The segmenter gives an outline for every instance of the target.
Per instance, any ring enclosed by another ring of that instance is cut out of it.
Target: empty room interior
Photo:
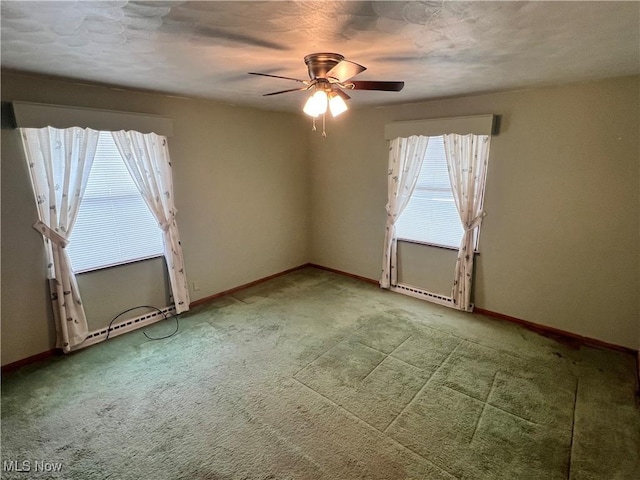
[[[33,2],[1,1],[1,241],[2,478],[275,480],[428,479],[640,479],[640,2],[276,1],[272,2],[174,1]]]

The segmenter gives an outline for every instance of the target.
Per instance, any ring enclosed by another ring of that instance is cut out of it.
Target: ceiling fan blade
[[[326,73],[326,77],[335,79],[341,83],[346,81],[362,72],[366,70],[366,67],[347,60],[343,60],[338,63]]]
[[[286,93],[290,92],[307,90],[308,88],[309,87],[304,87],[302,88],[288,89],[286,90],[263,94],[263,96],[271,96]]]
[[[404,86],[404,82],[400,81],[354,81],[348,83],[353,85],[352,89],[361,90],[372,90],[389,91],[393,91],[397,92],[402,90]]]
[[[248,72],[249,74],[254,75],[270,77],[275,78],[290,80],[306,84],[309,82],[302,80],[289,77],[280,76],[268,74],[252,72]]]

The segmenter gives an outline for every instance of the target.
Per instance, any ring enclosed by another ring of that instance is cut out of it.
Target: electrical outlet
[[[198,281],[193,281],[193,290],[195,291],[199,291],[200,289],[200,285]]]

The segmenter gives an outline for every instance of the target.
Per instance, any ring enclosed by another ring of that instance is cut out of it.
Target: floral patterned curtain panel
[[[385,289],[397,284],[397,248],[396,223],[407,205],[415,188],[427,149],[429,137],[423,136],[412,136],[407,138],[395,138],[390,143],[388,178],[388,201],[386,206],[387,218],[383,254],[383,262],[380,286]]]
[[[455,202],[464,231],[457,258],[454,274],[454,283],[452,291],[452,299],[459,310],[472,311],[471,297],[474,257],[474,239],[475,233],[479,228],[485,214],[483,206],[490,142],[490,136],[467,134],[469,135],[447,134],[444,138],[445,155],[447,160],[449,175]]]
[[[164,253],[168,269],[173,298],[177,314],[189,310],[190,301],[182,249],[175,217],[177,212],[173,199],[173,184],[170,160],[166,137],[154,133],[144,134],[133,131],[111,132],[115,143],[135,183],[164,233]]]
[[[43,236],[48,261],[47,270],[57,334],[56,347],[68,352],[85,340],[88,333],[88,326],[75,276],[73,272],[70,259],[65,249],[69,241],[96,152],[99,135],[98,131],[76,127],[64,129],[47,127],[42,129],[24,128],[20,129],[29,170],[33,190],[36,201],[39,220],[34,226]]]

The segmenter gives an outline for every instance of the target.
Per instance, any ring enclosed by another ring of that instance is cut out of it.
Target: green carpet
[[[640,479],[640,410],[635,403],[634,358],[604,349],[572,348],[509,323],[466,314],[380,289],[375,286],[308,267],[194,309],[181,317],[179,334],[163,341],[150,341],[136,331],[67,356],[29,366],[2,377],[2,478],[267,480],[406,479]],[[157,336],[173,330],[172,320],[146,330]],[[60,472],[42,472],[42,462],[60,462]],[[15,467],[30,466],[30,472],[17,472]]]

